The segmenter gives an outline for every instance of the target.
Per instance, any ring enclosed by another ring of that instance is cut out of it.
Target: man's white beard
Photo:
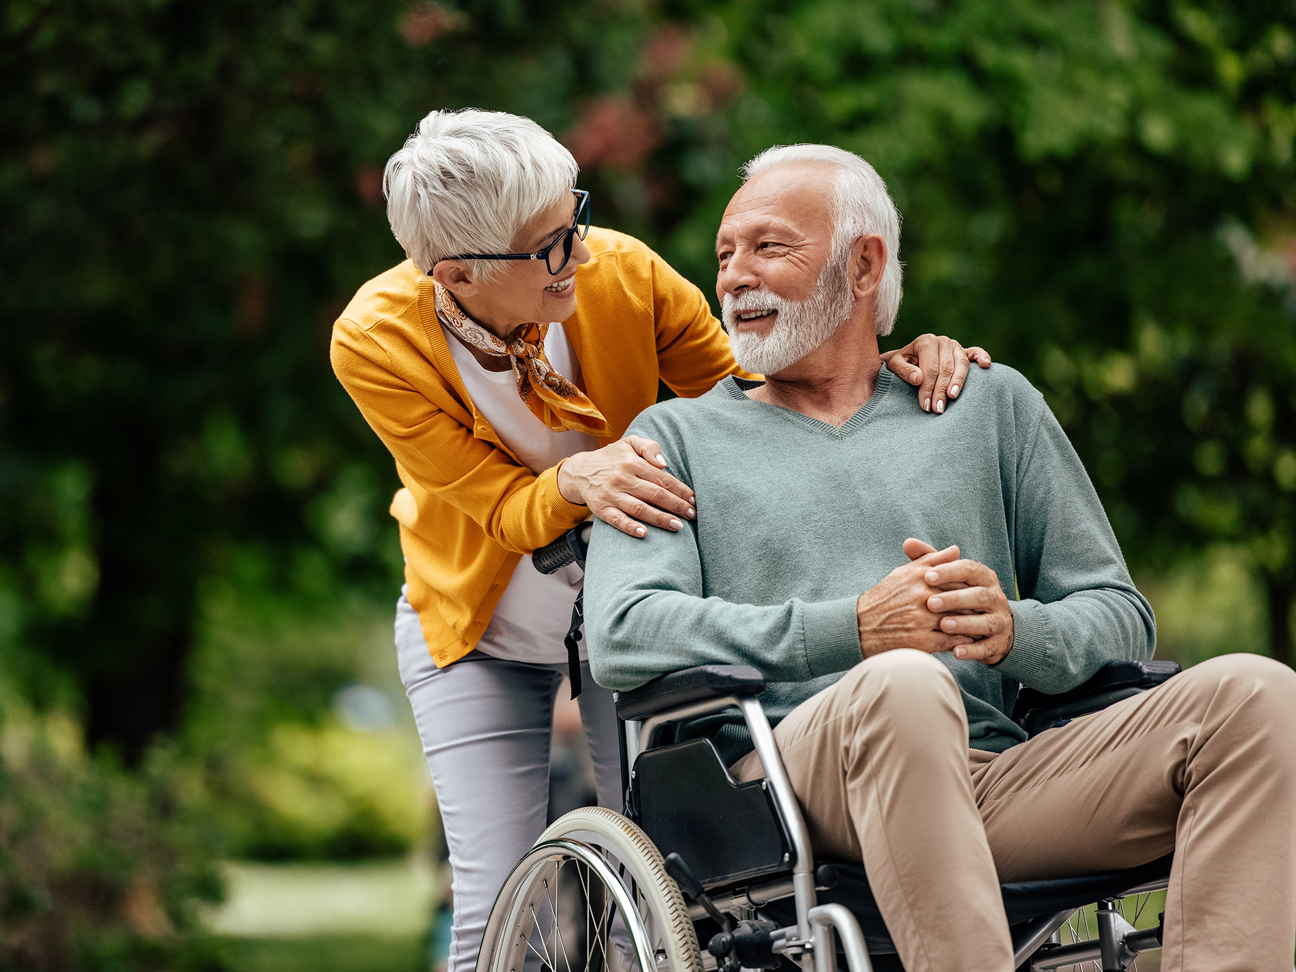
[[[802,300],[789,300],[766,290],[744,292],[735,297],[725,293],[722,302],[722,314],[735,361],[745,370],[764,375],[776,375],[819,348],[846,322],[852,312],[853,298],[843,260],[830,259],[821,273],[814,294]],[[752,331],[739,332],[735,326],[738,313],[758,310],[778,311],[772,328],[765,336]]]

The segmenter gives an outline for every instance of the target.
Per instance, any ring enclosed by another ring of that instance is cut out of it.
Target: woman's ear
[[[465,261],[453,260],[441,260],[433,268],[432,275],[435,280],[457,297],[471,296],[476,293],[476,286],[469,267]]]

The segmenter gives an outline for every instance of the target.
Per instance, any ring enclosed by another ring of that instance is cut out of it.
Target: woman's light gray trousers
[[[477,650],[440,670],[431,659],[416,613],[403,593],[396,607],[395,638],[401,677],[411,704],[435,788],[453,873],[453,930],[448,972],[472,972],[489,913],[497,893],[514,864],[532,846],[547,824],[550,748],[555,697],[567,668],[565,664],[530,664],[500,660]],[[596,685],[586,662],[582,662],[581,715],[593,762],[599,804],[620,811],[622,803],[616,721],[611,692]]]

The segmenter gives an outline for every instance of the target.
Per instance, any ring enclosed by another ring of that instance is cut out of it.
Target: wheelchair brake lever
[[[720,925],[724,933],[728,934],[733,927],[729,917],[719,911],[706,893],[700,880],[690,867],[678,853],[672,852],[665,857],[665,871],[676,883],[685,895],[697,901],[712,919]]]

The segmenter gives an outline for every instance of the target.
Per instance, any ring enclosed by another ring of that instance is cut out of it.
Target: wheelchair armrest
[[[700,701],[734,695],[753,695],[765,690],[765,680],[762,674],[753,667],[744,665],[702,665],[661,676],[633,690],[616,693],[616,707],[618,716],[624,721],[642,721],[659,712]]]
[[[1157,686],[1180,672],[1180,666],[1173,661],[1155,660],[1110,662],[1085,683],[1065,693],[1049,695],[1024,687],[1019,694],[1013,714],[1014,720],[1032,735],[1058,721],[1092,713],[1124,699]]]

